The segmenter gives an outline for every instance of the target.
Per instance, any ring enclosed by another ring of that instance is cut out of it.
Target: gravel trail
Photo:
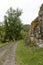
[[[16,42],[15,45],[12,41],[12,43],[8,45],[1,49],[0,50],[0,65],[16,65],[15,60],[16,50],[17,44],[20,42]]]

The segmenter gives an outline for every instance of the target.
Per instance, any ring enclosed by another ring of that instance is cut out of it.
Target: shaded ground
[[[17,44],[15,44],[11,42],[10,44],[0,49],[0,65],[16,65],[15,60],[15,55],[16,49],[18,42],[15,43]]]

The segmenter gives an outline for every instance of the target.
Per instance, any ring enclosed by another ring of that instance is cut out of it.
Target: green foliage
[[[3,39],[4,31],[4,28],[2,24],[0,24],[0,43]]]
[[[20,42],[17,47],[16,54],[16,59],[17,65],[43,65],[43,48],[39,48],[32,46],[34,47],[26,46],[24,42],[25,41],[20,41]]]
[[[28,25],[25,24],[23,28],[25,32],[28,32],[30,28],[30,25],[26,24]]]
[[[5,44],[1,43],[0,44],[0,48],[4,47],[5,46],[9,44],[7,43],[3,43]]]
[[[25,29],[21,30],[22,39],[24,39],[27,33],[26,31],[23,30]]]
[[[26,45],[30,45],[30,42],[29,31],[25,36],[24,40]]]
[[[9,40],[13,40],[15,37],[15,41],[16,40],[21,38],[21,36],[22,24],[20,18],[21,13],[22,15],[22,11],[18,9],[15,10],[11,8],[7,11],[7,15],[5,15],[4,20],[4,25],[5,31],[4,40],[8,39]]]

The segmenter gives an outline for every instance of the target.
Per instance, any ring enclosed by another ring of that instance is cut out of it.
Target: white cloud
[[[26,24],[30,24],[32,20],[35,20],[33,19],[37,17],[40,5],[43,3],[43,0],[0,0],[0,21],[3,21],[3,16],[4,16],[6,11],[7,11],[8,8],[12,6],[14,9],[17,8],[21,8],[23,11],[23,13],[21,17],[23,23]]]

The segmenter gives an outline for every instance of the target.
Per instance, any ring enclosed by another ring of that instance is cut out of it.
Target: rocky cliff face
[[[42,4],[39,11],[38,16],[31,24],[29,35],[30,38],[29,38],[33,43],[34,41],[36,45],[40,47],[43,47],[43,4]]]
[[[33,38],[35,37],[35,41],[38,46],[41,47],[43,46],[43,4],[42,4],[39,11],[38,18],[38,24],[36,24],[36,26],[34,28],[34,34],[32,35],[35,35]],[[33,41],[34,41],[34,40],[33,39]]]

